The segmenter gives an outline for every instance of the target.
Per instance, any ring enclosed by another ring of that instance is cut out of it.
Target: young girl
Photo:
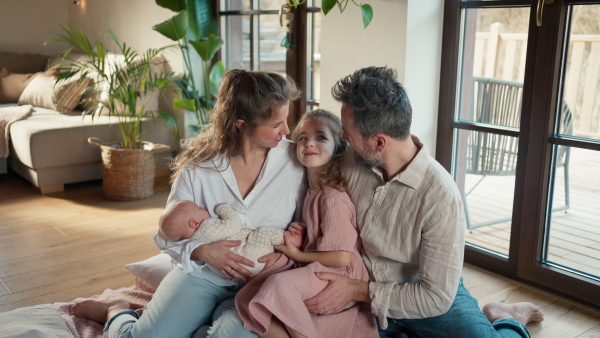
[[[298,160],[305,166],[310,187],[305,196],[302,212],[307,234],[303,246],[299,249],[286,240],[284,245],[274,246],[297,264],[297,268],[250,281],[248,286],[240,291],[235,301],[246,329],[254,331],[263,337],[378,337],[374,319],[369,310],[360,312],[360,304],[353,304],[337,314],[329,314],[325,307],[319,315],[311,315],[302,301],[312,297],[325,288],[328,282],[317,277],[314,272],[334,272],[355,279],[368,280],[368,273],[361,258],[355,208],[346,192],[346,183],[341,168],[342,156],[348,146],[341,138],[342,127],[339,118],[327,111],[319,109],[304,114],[291,136],[297,144],[296,153]],[[293,224],[289,229],[302,229],[303,227]]]

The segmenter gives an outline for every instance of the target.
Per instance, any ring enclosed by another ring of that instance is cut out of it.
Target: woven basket
[[[121,144],[118,142],[104,143],[100,138],[90,137],[87,142],[101,148],[102,162],[103,194],[107,199],[124,201],[137,200],[147,198],[153,195],[153,191],[155,175],[154,150],[163,149],[169,149],[169,146],[160,144],[154,144],[150,142],[142,142],[145,149],[119,149],[112,146]]]

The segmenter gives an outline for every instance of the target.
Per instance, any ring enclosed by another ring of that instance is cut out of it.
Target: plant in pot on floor
[[[168,145],[160,145],[142,141],[142,126],[144,121],[150,118],[155,122],[159,118],[166,122],[167,126],[177,135],[177,124],[174,118],[166,112],[147,109],[147,100],[153,92],[172,86],[173,74],[164,71],[161,63],[165,62],[160,53],[171,46],[154,49],[149,49],[142,53],[138,53],[119,40],[109,27],[107,37],[114,43],[118,54],[109,53],[106,45],[99,41],[92,43],[83,33],[78,24],[62,26],[62,32],[49,41],[64,43],[70,46],[63,53],[61,65],[60,72],[57,81],[77,76],[80,81],[91,78],[91,83],[86,89],[84,103],[88,108],[83,112],[94,117],[101,114],[114,118],[119,127],[120,141],[105,144],[101,139],[91,137],[87,141],[101,148],[103,167],[103,193],[105,197],[115,200],[136,200],[146,198],[153,194],[155,168],[153,150],[168,148]],[[85,57],[69,57],[72,51],[82,52]]]

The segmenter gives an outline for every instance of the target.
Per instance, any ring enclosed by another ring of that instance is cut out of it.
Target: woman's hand
[[[254,266],[254,263],[250,260],[242,256],[235,254],[228,249],[231,247],[235,247],[240,245],[241,241],[222,240],[204,244],[194,250],[191,255],[191,259],[204,262],[216,268],[227,278],[231,279],[235,278],[246,281],[246,277],[252,277],[253,275],[250,271],[243,267],[240,263],[249,266]]]

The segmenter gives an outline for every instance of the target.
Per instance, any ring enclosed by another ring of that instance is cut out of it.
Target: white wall
[[[412,132],[421,138],[430,154],[434,155],[436,135],[442,26],[443,18],[443,0],[367,0],[374,10],[374,19],[368,29],[363,29],[360,9],[350,2],[343,14],[336,7],[323,19],[321,41],[321,107],[339,113],[340,105],[331,98],[330,90],[337,80],[364,66],[389,66],[397,69],[400,80],[406,88],[413,107],[413,119]],[[64,47],[57,44],[44,45],[45,39],[60,31],[60,25],[70,20],[77,19],[85,32],[91,38],[105,31],[105,25],[110,26],[121,40],[126,42],[133,48],[140,51],[150,47],[160,47],[173,42],[154,31],[150,27],[171,17],[174,13],[157,5],[151,0],[81,0],[79,5],[74,5],[72,0],[0,0],[0,50],[51,54],[60,52]],[[182,69],[181,58],[177,52],[168,55],[169,62],[176,72]],[[175,112],[179,119],[183,122],[182,112]]]
[[[78,21],[83,31],[91,40],[102,39],[107,31],[106,26],[110,27],[119,39],[138,52],[142,52],[149,48],[158,48],[176,43],[153,30],[152,27],[172,17],[175,13],[159,6],[152,0],[81,0],[79,5],[72,5],[73,1],[67,1],[71,4],[69,18]],[[182,69],[181,57],[177,47],[166,55],[172,68],[178,72]]]
[[[69,7],[70,11],[69,17],[78,22],[86,36],[92,40],[103,39],[109,26],[121,42],[125,42],[131,48],[141,53],[150,48],[158,48],[176,43],[152,29],[154,25],[161,23],[172,17],[176,13],[156,5],[155,0],[80,0],[80,4]],[[159,108],[168,112],[178,120],[179,138],[191,136],[186,126],[195,120],[191,113],[173,109],[171,104],[175,96],[167,92],[167,97],[161,97]],[[178,47],[169,50],[164,54],[172,69],[178,73],[183,71],[183,63],[181,54]]]
[[[67,21],[68,15],[68,4],[73,1],[61,0],[0,0],[0,51],[21,52],[29,53],[54,54],[58,53],[65,47],[54,44],[49,44],[44,47],[44,43],[51,35],[60,32],[60,25]]]
[[[73,23],[77,21],[86,35],[93,41],[97,39],[102,39],[107,31],[106,26],[110,26],[120,40],[125,42],[134,49],[141,52],[148,48],[156,48],[175,43],[153,30],[152,26],[166,20],[174,15],[170,10],[160,7],[152,0],[80,0],[77,5],[71,0],[0,0],[0,51],[54,54],[60,53],[67,46],[51,42],[44,45],[47,39],[61,32],[60,26],[69,22]],[[177,71],[182,69],[181,58],[177,48],[167,55],[173,69]]]
[[[341,105],[332,99],[330,91],[335,82],[360,68],[368,66],[388,66],[396,69],[401,83],[405,86],[413,108],[413,122],[411,132],[419,137],[431,155],[435,155],[436,127],[437,121],[440,62],[441,58],[441,42],[443,15],[443,0],[366,0],[373,8],[374,16],[370,26],[363,30],[360,9],[350,3],[342,14],[336,7],[322,20],[321,50],[321,107],[339,113]]]

